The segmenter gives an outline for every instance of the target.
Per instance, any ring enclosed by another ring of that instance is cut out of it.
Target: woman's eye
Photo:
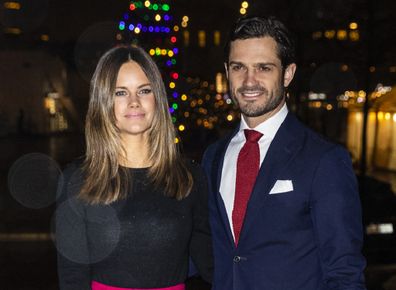
[[[126,91],[121,90],[119,91],[115,91],[115,96],[125,96],[127,94]]]
[[[143,88],[145,89],[141,89],[139,92],[139,94],[144,94],[142,95],[146,94],[150,94],[152,92],[151,88]]]

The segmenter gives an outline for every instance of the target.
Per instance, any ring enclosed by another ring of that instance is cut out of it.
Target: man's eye
[[[259,70],[261,71],[268,72],[272,70],[273,69],[269,66],[259,66]]]
[[[115,91],[115,96],[125,96],[127,94],[126,91],[122,90],[118,91]]]
[[[242,69],[242,66],[240,65],[232,65],[231,68],[231,70],[236,71],[238,71]]]

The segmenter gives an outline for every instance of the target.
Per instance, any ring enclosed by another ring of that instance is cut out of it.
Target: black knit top
[[[82,173],[75,165],[65,170],[56,216],[56,243],[58,251],[58,276],[61,290],[90,290],[92,280],[115,287],[134,288],[158,288],[176,285],[184,282],[188,274],[189,256],[203,278],[210,282],[212,277],[212,253],[207,204],[207,190],[204,175],[199,166],[192,164],[188,166],[193,175],[194,183],[192,192],[185,198],[180,201],[166,196],[162,190],[156,190],[148,178],[148,169],[128,169],[133,178],[127,198],[108,205],[88,205],[75,197],[81,185]]]

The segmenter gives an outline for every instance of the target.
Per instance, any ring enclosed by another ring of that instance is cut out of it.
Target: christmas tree
[[[130,1],[128,12],[125,12],[119,23],[117,39],[120,43],[135,44],[143,47],[152,56],[159,67],[168,93],[169,109],[172,116],[172,120],[176,127],[181,131],[185,130],[183,107],[187,106],[187,95],[180,93],[180,79],[178,58],[180,51],[178,46],[179,40],[179,27],[175,18],[171,13],[171,5],[166,1],[157,0],[154,2],[148,1]]]

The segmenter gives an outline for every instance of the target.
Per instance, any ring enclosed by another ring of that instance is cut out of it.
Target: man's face
[[[230,92],[233,99],[239,106],[242,113],[248,125],[253,128],[273,115],[282,107],[285,101],[284,88],[288,86],[294,76],[295,64],[292,64],[283,70],[282,65],[277,53],[277,44],[272,37],[262,37],[242,40],[236,40],[231,43],[229,59],[228,64],[225,65],[230,87]]]

